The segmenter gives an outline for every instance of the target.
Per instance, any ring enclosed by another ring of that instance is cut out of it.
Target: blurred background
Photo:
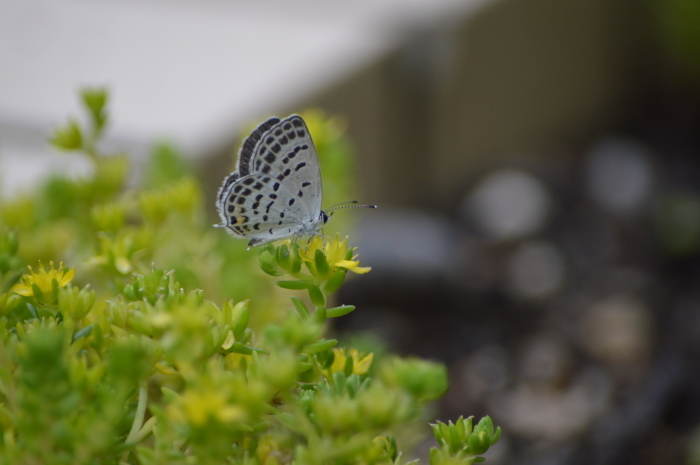
[[[342,334],[361,334],[368,345],[378,340],[389,350],[446,361],[453,385],[435,413],[442,420],[489,413],[504,430],[503,438],[488,455],[492,464],[700,464],[700,3],[696,0],[475,0],[233,1],[170,2],[0,0],[0,192],[6,197],[30,188],[52,171],[78,174],[90,167],[80,157],[56,157],[45,142],[52,127],[77,111],[76,90],[83,85],[108,85],[113,96],[108,144],[144,158],[156,140],[168,140],[201,167],[213,219],[215,193],[232,164],[232,152],[249,127],[270,115],[284,116],[311,106],[343,117],[355,148],[359,199],[381,207],[359,215],[352,241],[372,274],[347,283],[339,300],[359,306],[335,328]]]

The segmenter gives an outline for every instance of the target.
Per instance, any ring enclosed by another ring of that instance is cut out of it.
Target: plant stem
[[[126,439],[125,443],[128,444],[132,443],[137,436],[142,427],[146,409],[148,397],[147,386],[144,384],[139,387],[139,392],[137,409],[132,427]]]

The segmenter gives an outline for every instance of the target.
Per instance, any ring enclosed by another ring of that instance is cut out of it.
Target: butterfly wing
[[[239,152],[237,170],[226,178],[218,196],[217,206],[222,225],[234,236],[251,239],[249,246],[259,245],[290,236],[303,231],[309,233],[305,225],[315,225],[319,219],[322,197],[322,188],[320,168],[312,139],[303,119],[296,114],[282,120],[273,117],[262,123],[245,139]]]
[[[309,222],[315,221],[320,213],[322,198],[322,185],[320,168],[316,151],[309,130],[301,117],[297,115],[292,115],[274,124],[264,133],[255,147],[249,163],[253,173],[270,175],[274,179],[273,188],[278,184],[285,187],[285,195],[290,194],[287,201],[292,203],[287,206],[300,221]]]
[[[271,128],[281,121],[276,117],[272,117],[260,124],[253,130],[249,136],[244,139],[239,152],[236,170],[241,178],[242,177],[251,174],[250,162],[256,147],[260,141]]]
[[[235,180],[219,199],[219,213],[222,219],[222,224],[234,236],[251,239],[250,246],[262,244],[294,235],[302,229],[303,225],[300,219],[304,213],[302,208],[298,205],[292,191],[287,187],[268,175],[253,174]]]

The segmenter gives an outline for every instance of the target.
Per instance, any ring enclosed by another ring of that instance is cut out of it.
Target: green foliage
[[[501,436],[501,428],[494,429],[494,425],[490,417],[486,416],[474,427],[472,423],[472,417],[465,419],[461,417],[454,424],[450,422],[446,424],[439,421],[431,426],[435,437],[441,447],[430,449],[430,460],[432,465],[470,464],[484,461],[483,457],[478,457],[487,451]]]
[[[356,309],[352,305],[332,306],[332,294],[341,287],[348,272],[364,274],[371,270],[361,267],[355,250],[337,236],[326,242],[315,236],[305,247],[289,241],[261,247],[257,254],[210,227],[203,214],[201,186],[184,168],[159,170],[160,163],[170,164],[176,152],[160,147],[151,161],[146,189],[126,189],[127,157],[100,153],[98,140],[108,121],[105,90],[83,90],[82,99],[90,120],[87,129],[71,121],[51,139],[57,147],[82,153],[93,161],[93,175],[82,179],[52,178],[33,195],[1,204],[0,212],[0,463],[109,464],[113,463],[164,464],[403,464],[399,446],[411,447],[417,422],[423,419],[425,404],[443,394],[448,386],[445,368],[436,363],[363,353],[327,337],[327,319],[341,317]],[[471,463],[499,438],[488,418],[473,429],[459,420],[461,432],[453,433],[439,422],[440,448],[431,453],[431,463]],[[315,134],[326,148],[335,139],[318,134],[326,126],[318,119]]]

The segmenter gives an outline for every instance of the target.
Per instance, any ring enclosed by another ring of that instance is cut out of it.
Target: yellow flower
[[[241,406],[230,403],[222,393],[210,388],[205,388],[201,390],[191,390],[186,392],[179,398],[177,402],[169,406],[168,411],[177,421],[183,421],[195,426],[202,426],[212,420],[219,423],[230,424],[245,421],[247,417],[246,411]]]
[[[372,364],[374,356],[374,353],[366,354],[361,353],[354,348],[347,350],[344,348],[333,348],[334,356],[334,361],[327,371],[329,373],[343,372],[346,366],[348,355],[352,360],[352,373],[358,375],[366,374]]]
[[[307,262],[307,266],[313,274],[317,274],[316,263],[315,259],[317,250],[320,250],[325,255],[327,263],[331,268],[331,274],[339,268],[343,268],[358,274],[364,274],[370,271],[371,267],[360,267],[357,259],[357,255],[353,255],[354,249],[348,249],[347,244],[347,236],[344,240],[340,241],[337,234],[334,239],[324,244],[324,242],[320,236],[315,236],[310,240],[306,250],[300,250],[299,252],[303,260]]]
[[[65,287],[71,282],[75,275],[75,269],[64,269],[63,263],[61,262],[58,269],[54,269],[54,264],[51,260],[50,265],[50,269],[46,271],[41,263],[39,271],[35,272],[30,265],[28,266],[30,273],[23,275],[19,284],[14,285],[11,289],[14,292],[25,297],[34,296],[39,302],[50,303],[56,300],[58,288]]]

